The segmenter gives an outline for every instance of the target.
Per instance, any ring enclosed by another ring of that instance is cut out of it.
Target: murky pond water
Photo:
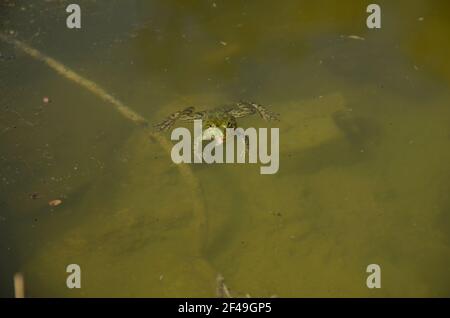
[[[238,119],[242,127],[278,127],[280,131],[280,171],[273,175],[260,175],[259,164],[192,165],[186,170],[176,168],[166,150],[145,131],[119,114],[110,103],[4,40],[0,42],[0,296],[13,296],[12,276],[17,272],[24,273],[27,296],[215,297],[217,276],[220,272],[234,296],[329,297],[450,296],[450,60],[450,4],[446,1],[378,1],[382,8],[382,29],[367,30],[365,1],[268,1],[82,1],[82,30],[68,30],[65,25],[67,1],[21,1],[5,0],[0,3],[0,31],[4,39],[19,39],[92,81],[153,124],[187,105],[207,109],[245,99],[263,104],[280,114],[280,121],[268,124],[256,116]],[[378,263],[382,272],[382,289],[366,288],[366,266]],[[79,264],[82,271],[82,289],[66,288],[67,264]],[[58,198],[62,204],[53,208],[47,203]]]

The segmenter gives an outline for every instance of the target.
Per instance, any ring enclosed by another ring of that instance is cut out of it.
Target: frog
[[[195,111],[195,107],[188,107],[182,110],[175,112],[170,115],[163,121],[155,125],[155,129],[159,132],[167,131],[178,121],[187,121],[202,120],[203,130],[206,132],[212,132],[207,136],[212,137],[221,133],[224,139],[226,135],[225,133],[227,128],[235,129],[238,127],[237,118],[243,118],[255,114],[259,114],[262,119],[266,121],[279,121],[279,115],[269,110],[265,107],[254,102],[246,101],[240,101],[231,106],[224,106],[209,110]]]

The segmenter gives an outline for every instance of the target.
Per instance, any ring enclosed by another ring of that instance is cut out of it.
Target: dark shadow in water
[[[335,123],[338,127],[343,133],[347,140],[354,146],[358,148],[362,148],[358,150],[364,150],[363,148],[372,145],[375,145],[379,143],[381,132],[380,124],[371,118],[353,116],[351,112],[345,111],[338,111],[333,114],[333,119]]]
[[[340,167],[351,166],[367,159],[369,154],[365,153],[361,153],[345,140],[343,139],[337,139],[306,150],[303,150],[297,153],[289,154],[287,159],[285,161],[283,169],[279,171],[288,171],[290,174],[295,171],[301,174],[313,174],[318,172],[323,169],[331,167]],[[291,167],[295,164],[295,168]]]
[[[343,138],[340,137],[306,150],[302,150],[296,153],[288,154],[283,167],[282,171],[296,171],[302,174],[309,174],[316,173],[323,169],[331,167],[345,167],[354,165],[371,159],[374,148],[380,141],[381,132],[380,125],[374,119],[353,116],[350,112],[340,111],[334,114],[333,118],[336,124],[343,134]],[[290,168],[289,165],[295,165],[295,168]]]

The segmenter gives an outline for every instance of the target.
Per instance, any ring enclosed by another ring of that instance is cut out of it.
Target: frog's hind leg
[[[182,114],[179,118],[179,120],[184,121],[191,121],[204,118],[205,114],[205,112],[204,111],[194,112],[192,111],[187,113]],[[191,109],[193,110],[193,108]]]
[[[227,110],[227,113],[234,117],[235,118],[239,118],[248,116],[254,114],[256,111],[256,109],[247,103],[241,102],[240,102],[231,108]]]
[[[193,114],[194,114],[194,107],[189,107],[181,111],[176,112],[168,116],[165,120],[158,124],[154,126],[157,131],[166,131],[171,127],[172,127],[175,122],[180,119],[180,120],[184,120]]]
[[[240,101],[237,106],[246,109],[244,108],[249,108],[253,110],[250,114],[257,112],[264,120],[269,121],[274,121],[278,120],[279,115],[268,110],[263,106],[259,104],[252,102],[244,101]]]

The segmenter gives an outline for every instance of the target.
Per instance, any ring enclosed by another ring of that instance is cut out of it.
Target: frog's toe
[[[167,131],[173,124],[174,122],[170,120],[167,120],[160,123],[153,125],[154,129],[159,132]]]

